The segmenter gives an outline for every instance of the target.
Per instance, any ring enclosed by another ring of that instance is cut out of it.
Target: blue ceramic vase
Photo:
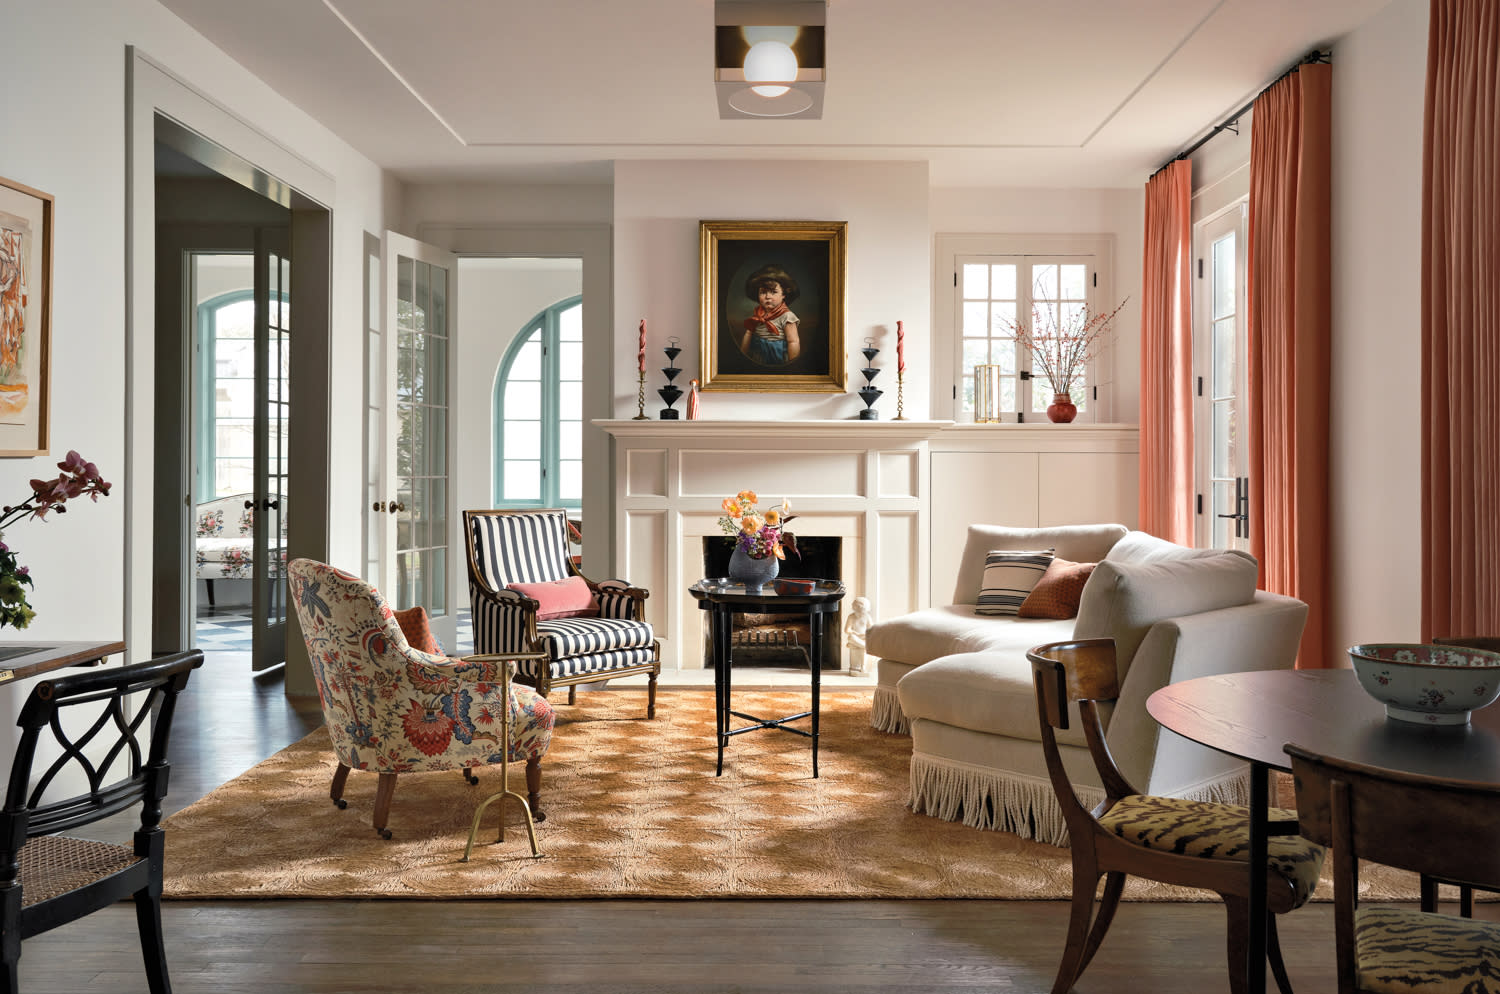
[[[759,592],[762,587],[775,579],[779,572],[779,559],[772,555],[759,559],[752,557],[737,543],[731,555],[728,566],[729,578],[743,584],[747,592]]]

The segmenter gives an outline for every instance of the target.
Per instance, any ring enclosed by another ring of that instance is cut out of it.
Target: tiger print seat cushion
[[[1153,850],[1212,859],[1247,861],[1249,850],[1249,813],[1246,807],[1151,795],[1131,795],[1123,798],[1098,819],[1100,825],[1118,837]],[[1324,848],[1299,836],[1273,836],[1268,839],[1269,865],[1294,885],[1295,907],[1305,903],[1318,881],[1325,854]],[[1295,820],[1296,812],[1272,807],[1268,814],[1272,821]]]
[[[1496,994],[1500,991],[1500,923],[1423,912],[1405,907],[1357,907],[1354,922],[1358,989],[1379,994],[1410,994],[1416,990],[1428,994]]]

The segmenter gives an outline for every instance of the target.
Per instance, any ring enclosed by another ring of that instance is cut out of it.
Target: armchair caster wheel
[[[338,809],[343,810],[347,808],[348,804],[347,800],[341,798],[333,801],[333,803]]]
[[[466,781],[471,785],[477,785],[478,781],[477,776],[473,773],[471,768],[466,767],[461,770]]]
[[[389,828],[377,830],[377,834],[384,840],[390,840],[392,837],[392,832]]]

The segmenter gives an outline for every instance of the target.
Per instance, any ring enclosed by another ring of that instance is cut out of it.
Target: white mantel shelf
[[[669,437],[685,439],[727,435],[741,437],[772,435],[782,438],[827,438],[841,436],[871,435],[884,444],[896,441],[928,439],[955,425],[953,421],[803,420],[700,420],[612,419],[592,422],[616,438]]]

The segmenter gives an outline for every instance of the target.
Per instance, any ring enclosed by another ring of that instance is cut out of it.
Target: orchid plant
[[[800,557],[794,536],[785,530],[785,525],[796,516],[789,513],[790,504],[784,498],[779,507],[767,509],[763,512],[758,510],[758,496],[754,491],[746,490],[724,500],[721,505],[725,514],[719,518],[719,525],[726,535],[736,536],[736,545],[752,558],[759,560],[772,556],[784,560],[787,550]]]
[[[102,479],[95,464],[87,461],[76,451],[70,450],[65,459],[57,464],[62,473],[52,480],[33,479],[29,482],[32,492],[20,505],[0,507],[0,529],[28,517],[44,520],[49,512],[66,513],[65,502],[87,494],[95,503],[100,496],[108,496],[111,485]],[[19,566],[16,553],[0,540],[0,626],[8,625],[18,629],[28,627],[35,613],[26,599],[26,588],[34,586],[28,567]]]

